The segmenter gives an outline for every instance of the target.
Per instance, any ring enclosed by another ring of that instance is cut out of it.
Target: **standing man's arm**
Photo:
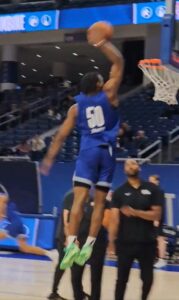
[[[162,201],[164,201],[161,196],[161,193],[158,187],[154,187],[152,192],[151,199],[151,205],[150,209],[146,211],[142,210],[134,209],[132,208],[127,206],[122,208],[121,211],[123,214],[129,217],[134,216],[132,217],[136,217],[149,221],[160,221],[161,217],[162,209]]]
[[[67,117],[62,125],[59,129],[43,161],[42,160],[41,170],[42,174],[47,175],[49,171],[52,166],[54,161],[64,142],[71,132],[75,126],[77,114],[77,105],[73,105],[69,110],[67,116]]]
[[[64,228],[64,232],[66,239],[68,237],[69,233],[69,219],[70,211],[66,209],[63,210],[63,216]]]
[[[118,234],[119,227],[120,223],[120,213],[119,209],[115,208],[112,208],[111,211],[110,216],[109,233],[109,241],[110,243],[114,243],[116,241]]]
[[[109,228],[109,244],[108,253],[114,255],[116,251],[115,250],[115,241],[116,241],[118,237],[118,233],[120,224],[120,210],[122,203],[121,199],[120,198],[119,190],[117,190],[113,193],[111,205],[111,210]]]
[[[110,256],[114,256],[116,253],[116,247],[115,242],[117,239],[119,229],[120,221],[120,213],[119,209],[115,208],[112,208],[111,210],[110,217],[110,221],[108,231],[108,237],[109,241],[108,250],[108,255]]]

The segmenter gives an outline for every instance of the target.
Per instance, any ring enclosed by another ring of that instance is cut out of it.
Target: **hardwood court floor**
[[[0,257],[0,300],[45,300],[50,291],[54,267],[51,262],[47,261],[23,259],[9,258]],[[155,271],[155,281],[151,295],[149,300],[179,300],[179,273],[175,272],[159,271]],[[115,280],[116,278],[116,268],[112,267],[104,267],[102,295],[101,300],[113,300]],[[140,287],[141,285],[139,277],[139,271],[134,268],[131,272],[130,280],[125,300],[140,300]],[[73,299],[72,295],[70,279],[70,272],[67,271],[61,283],[60,290],[61,294],[71,300]],[[89,291],[90,287],[89,282],[89,267],[87,267],[85,272],[84,281],[85,290]]]

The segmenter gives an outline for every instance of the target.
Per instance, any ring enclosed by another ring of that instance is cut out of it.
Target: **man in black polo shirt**
[[[91,268],[91,296],[89,296],[83,291],[82,280],[84,270],[85,266],[81,266],[74,264],[71,269],[71,277],[74,296],[74,300],[85,300],[89,299],[94,300],[100,300],[101,286],[102,274],[105,256],[108,241],[107,236],[107,231],[104,226],[101,226],[94,248],[92,255],[89,261]],[[52,300],[66,300],[57,293],[58,289],[58,286],[65,271],[60,269],[59,266],[65,254],[64,251],[64,246],[66,238],[68,235],[69,222],[70,212],[72,207],[74,196],[73,192],[71,190],[65,197],[63,203],[62,217],[61,217],[57,236],[59,256],[59,260],[54,276],[53,283],[52,292],[48,298]],[[84,209],[84,216],[80,225],[80,229],[78,237],[79,246],[81,247],[84,243],[88,235],[94,203],[91,196],[86,203]],[[106,200],[105,213],[109,208],[108,202]]]
[[[158,188],[151,183],[144,181],[139,178],[140,167],[136,161],[132,159],[130,159],[125,162],[125,173],[127,176],[127,182],[115,190],[112,201],[112,209],[111,211],[112,221],[110,225],[110,236],[109,238],[111,246],[116,241],[116,247],[118,259],[118,277],[116,287],[115,300],[123,300],[124,298],[125,291],[133,261],[138,259],[141,270],[141,278],[143,282],[142,294],[141,299],[146,300],[149,294],[153,281],[153,265],[156,253],[156,236],[154,224],[154,220],[160,220],[161,214],[161,194]]]

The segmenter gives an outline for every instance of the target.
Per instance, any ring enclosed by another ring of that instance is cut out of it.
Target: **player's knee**
[[[70,215],[72,216],[70,217],[78,218],[79,215],[83,213],[83,206],[79,206],[81,205],[77,206],[74,206],[71,211]]]

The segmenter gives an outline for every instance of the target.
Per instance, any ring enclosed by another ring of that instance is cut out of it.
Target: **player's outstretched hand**
[[[47,176],[49,174],[50,170],[51,169],[53,164],[53,160],[47,157],[45,157],[41,163],[40,168],[40,173]]]

